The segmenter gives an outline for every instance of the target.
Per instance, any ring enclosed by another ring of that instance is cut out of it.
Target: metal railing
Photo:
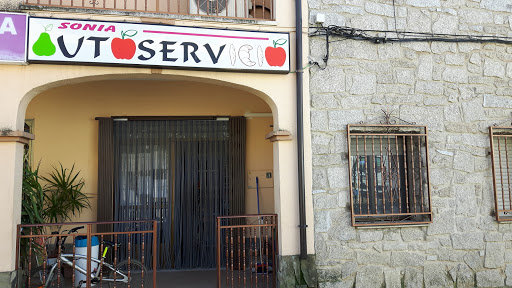
[[[156,263],[157,257],[147,257],[147,255],[157,255],[157,222],[153,220],[141,221],[87,222],[59,223],[17,226],[16,259],[17,282],[15,287],[85,287],[89,288],[93,282],[98,287],[156,287]],[[98,255],[92,255],[93,245],[97,249]],[[81,240],[85,245],[75,245]],[[110,230],[107,232],[96,232],[99,230]],[[77,284],[78,277],[84,278]],[[152,273],[148,271],[146,267],[152,268]],[[71,280],[72,285],[64,283]],[[152,279],[147,274],[152,274]],[[66,233],[70,231],[76,233]],[[125,282],[120,281],[125,278]]]
[[[274,0],[177,0],[85,0],[25,0],[24,5],[31,5],[51,7],[72,8],[103,10],[113,10],[131,12],[138,12],[157,13],[181,15],[206,16],[213,17],[275,20],[274,5]]]
[[[496,218],[497,221],[512,221],[512,187],[510,178],[512,166],[510,163],[512,160],[512,127],[495,127],[489,127],[490,143],[490,149],[492,164],[494,196],[495,200]]]
[[[277,214],[259,214],[257,215],[225,216],[217,216],[217,287],[276,287],[277,260],[278,250],[278,235]]]
[[[427,126],[403,125],[348,125],[349,169],[352,215],[352,224],[356,226],[413,224],[430,223],[432,218],[429,182],[427,132]]]

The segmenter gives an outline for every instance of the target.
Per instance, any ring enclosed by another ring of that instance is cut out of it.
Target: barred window
[[[348,125],[349,168],[352,217],[352,226],[398,225],[430,223],[432,220],[429,181],[427,136],[427,127],[412,125]]]
[[[512,168],[512,127],[489,127],[493,177],[493,182],[495,198],[495,208],[497,221],[512,221],[512,189],[510,175]]]

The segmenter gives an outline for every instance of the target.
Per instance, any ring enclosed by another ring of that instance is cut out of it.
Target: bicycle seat
[[[115,243],[110,241],[104,240],[103,243],[108,245],[111,246],[116,246],[118,247],[122,244],[118,243]]]

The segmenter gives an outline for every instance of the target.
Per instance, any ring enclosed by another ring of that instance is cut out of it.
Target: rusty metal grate
[[[275,20],[274,7],[274,0],[180,0],[176,1],[166,0],[25,0],[24,5],[30,5],[50,7],[91,9],[98,10],[113,10],[129,12],[138,12],[157,13],[181,15],[187,15],[230,18]]]
[[[276,283],[278,246],[278,237],[277,214],[260,214],[256,215],[228,216],[217,216],[217,287],[277,287]]]
[[[432,222],[432,217],[429,182],[427,127],[414,125],[348,125],[349,169],[352,217],[352,226],[359,226],[419,224]]]
[[[489,127],[492,165],[493,173],[493,181],[495,200],[496,217],[497,221],[512,221],[512,187],[510,178],[512,166],[512,127]]]

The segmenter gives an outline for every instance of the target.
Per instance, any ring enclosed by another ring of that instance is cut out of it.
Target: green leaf
[[[287,40],[285,39],[279,39],[275,41],[273,41],[274,47],[274,49],[277,45],[281,45],[279,46],[286,44],[287,42]]]
[[[47,203],[45,212],[50,222],[57,223],[62,221],[71,220],[71,216],[75,216],[80,214],[83,208],[90,208],[89,197],[82,192],[81,191],[85,184],[82,178],[79,178],[80,171],[75,173],[75,164],[69,170],[60,163],[58,168],[52,166],[53,170],[48,177],[41,177],[48,183],[45,187],[45,202]]]
[[[126,31],[121,31],[122,39],[125,39],[125,37],[131,37],[135,36],[138,32],[135,30],[128,30]],[[132,31],[132,33],[131,34],[128,32]]]
[[[47,177],[39,176],[39,163],[36,169],[32,169],[29,165],[24,165],[23,172],[21,214],[21,220],[22,224],[60,223],[72,219],[72,216],[78,216],[84,208],[90,208],[89,197],[81,191],[85,184],[83,178],[79,178],[80,171],[75,172],[75,164],[70,169],[66,168],[59,162],[59,167],[54,167]],[[28,263],[29,247],[31,246],[33,250],[32,255],[43,253],[43,246],[35,242],[35,237],[31,242],[28,238],[20,239],[20,249],[21,263]],[[22,231],[22,234],[27,235],[31,229],[34,234],[39,234],[44,231],[40,226]],[[42,181],[47,182],[43,187]]]

